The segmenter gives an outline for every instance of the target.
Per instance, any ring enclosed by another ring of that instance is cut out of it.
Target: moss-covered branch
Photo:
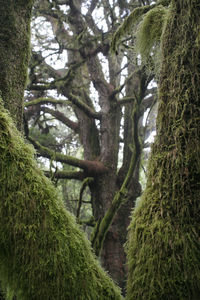
[[[50,83],[46,82],[41,82],[40,85],[35,85],[31,83],[28,85],[28,89],[31,90],[36,90],[41,91],[50,89],[54,89],[58,88],[58,89],[64,85],[65,87],[65,88],[70,85],[74,78],[76,74],[77,69],[81,67],[85,62],[85,60],[82,60],[82,61],[71,64],[66,72],[66,73],[64,76],[57,78]],[[53,73],[52,72],[52,68],[53,67],[49,66],[50,70],[49,72]],[[58,71],[55,71],[55,76],[57,77],[58,73]]]
[[[48,171],[44,171],[44,173],[47,177],[52,178],[53,175],[53,178],[58,179],[73,179],[81,181],[85,179],[87,176],[84,172],[80,171],[57,171],[52,174],[52,172]]]
[[[72,104],[68,101],[66,100],[62,100],[51,98],[47,98],[41,97],[36,99],[35,99],[24,103],[24,106],[27,107],[35,105],[49,104],[58,105],[70,105]]]
[[[94,175],[102,174],[103,173],[107,172],[107,168],[99,161],[91,161],[78,159],[74,157],[53,151],[43,146],[39,143],[30,137],[29,138],[30,141],[38,151],[39,155],[57,161],[68,164],[72,166],[80,168],[87,172],[87,174]]]
[[[62,202],[59,198],[54,187],[38,168],[33,158],[33,149],[25,143],[14,127],[8,115],[1,106],[0,113],[0,167],[1,171],[0,178],[0,278],[3,284],[21,300],[42,300],[46,299],[63,300],[77,299],[82,300],[114,300],[121,299],[120,292],[100,266],[93,256],[90,246],[86,238],[75,223],[74,218],[66,211]]]
[[[121,106],[128,104],[126,103],[131,103],[135,100],[137,99],[134,97],[125,97],[117,101],[118,106],[119,105],[123,105]]]
[[[110,99],[115,99],[115,96],[121,92],[122,90],[126,85],[133,77],[134,76],[134,72],[132,73],[125,79],[124,83],[120,85],[120,86],[116,88],[110,93],[109,98]]]
[[[75,105],[79,108],[89,117],[91,117],[97,119],[101,119],[101,114],[97,112],[89,106],[83,102],[80,98],[76,96],[71,93],[68,95],[68,99]]]

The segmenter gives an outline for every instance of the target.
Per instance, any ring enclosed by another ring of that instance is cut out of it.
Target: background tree
[[[35,2],[33,25],[35,36],[30,67],[28,91],[26,99],[26,106],[25,115],[30,125],[34,124],[43,136],[52,132],[53,123],[49,119],[53,118],[67,126],[66,137],[70,135],[77,141],[77,147],[81,144],[83,151],[83,156],[74,157],[66,154],[67,143],[64,143],[60,152],[55,144],[53,149],[33,138],[32,128],[28,137],[37,150],[38,155],[48,158],[52,161],[62,163],[61,170],[57,167],[51,175],[54,179],[62,178],[79,180],[82,184],[76,216],[78,216],[83,207],[82,194],[84,187],[89,186],[93,218],[85,223],[92,225],[91,242],[96,254],[101,256],[102,263],[117,282],[124,288],[126,278],[124,244],[126,240],[126,229],[129,223],[129,216],[136,199],[141,193],[139,178],[140,159],[145,138],[142,120],[144,112],[152,106],[154,100],[153,93],[156,89],[151,89],[149,85],[153,77],[152,73],[144,67],[130,49],[132,46],[130,38],[124,39],[123,43],[127,50],[119,53],[117,57],[112,55],[110,51],[111,38],[118,25],[133,8],[147,4],[152,1],[50,1],[44,0]],[[61,58],[59,67],[51,63],[50,56],[53,60]],[[73,167],[69,171],[66,167],[62,170],[63,163]],[[44,26],[46,32],[40,29]]]

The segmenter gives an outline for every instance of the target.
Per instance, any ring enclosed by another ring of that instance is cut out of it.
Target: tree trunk
[[[130,182],[128,186],[127,193],[122,201],[123,203],[120,207],[106,235],[101,254],[102,263],[106,270],[108,270],[112,277],[119,285],[122,289],[123,294],[125,295],[127,275],[126,256],[124,245],[127,239],[127,229],[129,225],[131,212],[135,204],[137,197],[139,197],[141,193],[141,189],[139,181],[139,171],[141,150],[138,127],[140,115],[136,110],[137,105],[136,100],[125,106],[124,121],[124,141],[123,160],[122,165],[118,172],[117,176],[115,179],[115,193],[117,193],[122,185],[128,173],[133,152],[135,151],[135,156],[136,164],[132,174]],[[134,78],[127,85],[127,89],[126,93],[127,97],[132,96],[134,92],[138,95],[139,102],[141,102],[144,96],[142,93],[139,95],[140,86],[145,94],[146,89],[142,84],[142,78],[139,77],[139,74],[135,73]],[[133,71],[134,67],[130,64],[128,69],[130,75]],[[108,183],[110,185],[111,178]]]
[[[176,300],[200,299],[200,246],[199,242],[200,225],[199,221],[200,209],[200,166],[199,162],[200,152],[200,101],[200,90],[199,86],[200,70],[200,42],[199,38],[200,18],[200,1],[182,0],[173,0],[163,37],[162,50],[162,63],[159,93],[159,106],[157,124],[157,136],[152,151],[149,169],[147,187],[138,208],[133,213],[129,236],[128,251],[129,276],[127,300],[149,299]]]
[[[9,110],[18,129],[22,131],[23,107],[23,98],[27,75],[27,66],[29,58],[30,22],[32,6],[33,0],[25,1],[26,0],[6,1],[0,0],[0,35],[1,39],[0,48],[0,86],[1,96],[3,99],[5,106]]]

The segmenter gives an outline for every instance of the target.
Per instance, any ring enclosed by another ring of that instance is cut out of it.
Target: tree
[[[162,58],[159,89],[159,104],[157,124],[157,135],[152,150],[151,159],[149,163],[149,169],[147,186],[140,203],[133,213],[130,228],[128,246],[128,258],[129,272],[127,300],[137,299],[165,299],[169,300],[188,299],[196,300],[200,298],[200,224],[199,220],[200,208],[200,167],[199,163],[200,151],[200,101],[199,77],[200,73],[200,44],[199,39],[200,17],[200,1],[178,0],[172,0],[162,39]]]
[[[31,13],[32,1],[8,1],[1,5],[1,21],[4,25],[0,27],[0,35],[2,40],[0,50],[1,66],[4,76],[0,76],[0,85],[3,99],[0,104],[0,167],[1,171],[0,180],[0,277],[3,289],[8,292],[10,297],[14,294],[20,299],[109,299],[121,299],[120,292],[107,275],[101,268],[95,258],[85,237],[76,224],[72,216],[67,212],[54,187],[39,169],[33,158],[34,151],[23,139],[4,107],[10,108],[12,117],[16,120],[19,128],[21,127],[18,111],[14,111],[14,107],[22,106],[23,89],[25,85],[29,46],[29,25]],[[12,60],[15,54],[15,61]]]
[[[44,118],[53,117],[58,119],[69,128],[83,146],[84,156],[79,159],[50,150],[32,139],[30,134],[29,138],[37,150],[39,155],[73,166],[74,172],[67,173],[60,170],[55,171],[54,177],[73,178],[79,179],[84,185],[87,180],[90,189],[93,215],[95,225],[91,237],[92,245],[96,254],[101,257],[102,263],[116,281],[123,287],[125,286],[126,269],[125,264],[125,255],[123,245],[126,240],[126,229],[129,224],[129,216],[136,199],[141,193],[139,178],[140,158],[144,141],[144,136],[140,136],[143,112],[153,104],[154,97],[147,97],[150,93],[148,86],[154,76],[138,63],[130,49],[132,45],[130,39],[124,41],[126,52],[119,52],[117,58],[111,54],[110,49],[111,38],[118,25],[128,13],[131,7],[138,7],[148,2],[146,1],[94,1],[43,1],[35,1],[34,19],[37,39],[37,48],[33,49],[32,58],[30,66],[30,81],[28,87],[29,92],[26,104],[26,114],[32,119],[31,110],[36,109],[39,123]],[[54,54],[60,55],[64,53],[67,59],[61,69],[56,69],[45,57],[44,52],[49,57],[47,50]],[[48,24],[52,31],[52,37],[47,35],[44,43],[44,31],[37,30],[38,21]],[[76,118],[72,119],[60,110],[59,104],[65,105]],[[65,98],[60,101],[59,96],[55,99],[49,98],[51,89],[56,90],[58,95]],[[122,82],[124,69],[128,74],[126,80]],[[119,153],[122,154],[122,164],[119,169]],[[99,15],[100,10],[105,22],[101,21]],[[127,66],[123,61],[126,54],[127,60]],[[104,70],[107,63],[108,75]],[[119,147],[123,147],[123,151],[119,151]],[[50,110],[49,104],[54,105]]]

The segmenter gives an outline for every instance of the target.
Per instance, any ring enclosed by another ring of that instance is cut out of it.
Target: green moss
[[[120,292],[108,276],[101,268],[95,258],[88,242],[71,215],[67,212],[58,196],[54,187],[38,168],[33,158],[34,152],[30,146],[25,144],[6,113],[1,106],[0,119],[0,238],[0,278],[4,287],[9,287],[10,293],[14,292],[18,299],[23,300],[66,299],[86,300],[121,299]]]
[[[124,37],[132,32],[135,25],[141,20],[142,16],[146,14],[152,10],[157,9],[157,7],[160,7],[160,9],[169,5],[170,1],[171,0],[161,0],[156,3],[156,4],[139,7],[133,10],[130,14],[119,27],[115,33],[113,37],[111,45],[111,49],[113,52],[117,52],[118,45],[119,45],[121,41]],[[154,33],[156,29],[154,27]]]
[[[143,19],[139,26],[136,36],[136,45],[137,51],[141,54],[142,58],[146,60],[148,59],[151,52],[156,52],[160,46],[160,42],[162,35],[163,30],[167,16],[168,9],[162,6],[157,6],[153,9],[152,9],[144,15]]]
[[[129,231],[128,252],[128,259],[129,271],[127,300],[155,300],[160,299],[165,300],[196,300],[200,298],[200,224],[199,220],[200,210],[200,113],[199,105],[200,93],[199,81],[200,77],[200,44],[198,40],[200,23],[199,10],[200,1],[180,1],[172,1],[173,5],[167,23],[162,42],[162,65],[160,77],[159,102],[157,125],[157,136],[152,151],[149,169],[147,187],[139,205],[133,213]]]

